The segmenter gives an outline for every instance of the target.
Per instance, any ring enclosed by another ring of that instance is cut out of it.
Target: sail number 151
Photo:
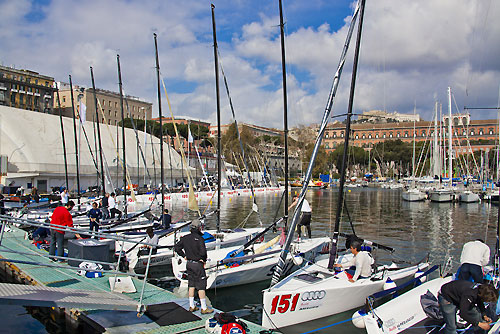
[[[276,310],[280,313],[284,313],[288,311],[290,308],[290,311],[294,311],[296,308],[297,303],[300,295],[300,293],[298,293],[293,296],[293,299],[291,294],[277,295],[272,299],[271,306],[271,310],[270,314],[275,314]]]

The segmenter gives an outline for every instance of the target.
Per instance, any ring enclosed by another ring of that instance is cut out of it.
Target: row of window
[[[46,81],[40,80],[40,84],[38,80],[40,79],[27,77],[20,75],[19,76],[14,74],[12,75],[7,73],[1,72],[0,73],[0,78],[9,78],[16,81],[25,82],[29,84],[33,83],[39,85],[37,84],[43,85],[47,87],[49,87],[51,82],[50,81]]]
[[[471,129],[469,133],[470,136],[479,135],[484,135],[484,128],[480,128],[476,135],[475,129]],[[389,132],[388,137],[385,132],[382,134],[382,138],[394,138],[393,132]],[[365,139],[368,137],[368,139],[372,139],[372,135],[371,133],[366,136],[366,134],[362,134],[360,138]],[[489,135],[494,135],[494,129],[489,127],[488,132]],[[405,131],[403,137],[406,138],[410,137],[409,131]],[[422,130],[420,134],[421,137],[426,137],[426,131]],[[467,135],[466,130],[462,130],[460,135],[465,136]],[[401,138],[401,132],[398,131],[396,134],[396,138]],[[337,133],[333,131],[332,138],[337,138]],[[376,133],[374,138],[378,139],[380,134]],[[458,136],[459,134],[455,129],[454,136]],[[329,133],[325,133],[325,138],[329,138]],[[343,138],[344,133],[341,132],[339,137]],[[355,135],[355,139],[359,139],[360,137],[359,135]],[[433,135],[434,131],[430,130],[430,135]],[[415,133],[413,134],[415,137],[419,134]],[[441,133],[438,134],[441,135]]]

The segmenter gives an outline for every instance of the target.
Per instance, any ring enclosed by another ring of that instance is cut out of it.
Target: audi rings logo
[[[320,290],[316,291],[310,291],[303,293],[302,292],[301,300],[304,301],[308,301],[319,300],[323,299],[326,295],[326,291],[324,290]]]

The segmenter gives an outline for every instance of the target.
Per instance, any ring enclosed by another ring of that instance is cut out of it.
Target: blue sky
[[[153,32],[158,34],[161,68],[175,115],[192,117],[216,122],[210,1],[188,0],[181,1],[165,0],[86,0],[0,0],[0,64],[28,69],[52,76],[58,81],[67,81],[70,73],[77,85],[90,86],[89,66],[93,66],[98,87],[117,91],[116,54],[120,54],[125,92],[153,101],[156,114],[156,97]],[[500,16],[500,3],[492,0],[367,0],[355,102],[355,113],[376,109],[412,114],[414,103],[422,119],[431,120],[436,99],[446,111],[446,88],[451,86],[458,108],[453,112],[463,112],[463,106],[495,107],[498,103],[500,80],[500,24],[496,18]],[[214,0],[221,61],[227,76],[238,121],[277,127],[282,127],[282,103],[278,0]],[[287,36],[286,40],[289,119],[291,125],[316,123],[320,121],[343,44],[354,2],[342,0],[283,0]],[[341,81],[334,107],[334,115],[346,113],[352,62],[352,48]],[[222,120],[227,123],[231,118],[225,91],[221,85]],[[496,118],[496,112],[474,112],[473,119]]]

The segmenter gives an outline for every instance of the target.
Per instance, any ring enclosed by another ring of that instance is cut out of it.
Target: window
[[[397,132],[397,138],[400,138],[400,132]]]
[[[421,136],[424,137],[426,136],[426,131],[425,130],[423,131],[422,132]]]
[[[336,138],[337,137],[336,132],[333,132],[333,138]]]
[[[66,97],[64,95],[63,97],[63,103],[67,102],[66,101]]]
[[[383,134],[383,138],[385,139],[386,138],[386,134],[384,132]]]
[[[389,133],[389,138],[392,138],[393,136],[392,132]]]
[[[365,139],[366,137],[364,133],[362,136],[362,139]]]
[[[355,139],[359,139],[359,135],[357,135],[356,134]]]
[[[326,131],[325,138],[329,138],[329,133],[327,132]]]
[[[372,135],[370,133],[368,136],[369,139],[372,139]]]
[[[408,131],[405,131],[404,136],[406,138],[409,136]]]
[[[116,101],[115,103],[115,108],[117,108],[117,104],[118,105]]]
[[[377,133],[375,136],[376,140],[377,139],[379,138],[379,134]]]
[[[38,79],[35,79],[35,84],[38,84]]]
[[[474,136],[474,130],[471,130],[470,133],[471,136]]]
[[[480,128],[479,131],[479,135],[483,135],[483,128]]]
[[[341,134],[341,138],[345,137],[344,136],[344,132],[342,130]]]
[[[329,148],[329,144],[327,142],[325,145],[326,150],[327,149]]]
[[[14,104],[15,104],[16,94],[17,93],[11,93],[11,103]]]
[[[24,95],[20,94],[19,98],[20,102],[20,104],[24,104]]]
[[[489,134],[492,135],[493,133],[493,128],[489,128]]]

